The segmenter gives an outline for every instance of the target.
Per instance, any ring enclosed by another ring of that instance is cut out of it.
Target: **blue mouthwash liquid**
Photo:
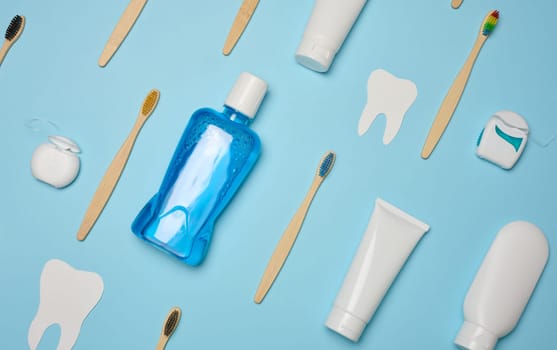
[[[222,113],[208,108],[200,109],[193,114],[182,136],[167,170],[159,190],[143,208],[132,224],[132,230],[135,235],[171,254],[190,265],[199,265],[206,255],[212,235],[215,221],[231,199],[254,165],[260,153],[260,139],[248,126],[253,118],[266,92],[267,84],[262,80],[248,73],[242,73],[228,96]]]

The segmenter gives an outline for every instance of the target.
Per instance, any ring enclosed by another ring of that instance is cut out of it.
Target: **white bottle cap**
[[[319,72],[327,72],[336,54],[336,50],[329,48],[318,40],[310,39],[304,37],[297,50],[295,56],[298,63],[312,70]]]
[[[498,337],[481,326],[465,320],[455,340],[455,344],[459,346],[461,349],[470,350],[493,350],[498,340]]]
[[[358,318],[341,308],[334,306],[330,313],[326,322],[326,326],[330,329],[340,334],[354,342],[358,341],[367,323]]]
[[[247,72],[242,72],[230,92],[224,103],[226,106],[238,111],[251,119],[253,119],[266,93],[268,85],[265,81]]]

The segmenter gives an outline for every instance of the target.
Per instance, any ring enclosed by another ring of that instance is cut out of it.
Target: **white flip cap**
[[[50,136],[48,137],[49,141],[55,145],[60,149],[64,151],[68,151],[72,153],[80,153],[81,151],[75,142],[65,137],[58,135],[54,136]]]
[[[229,107],[243,114],[253,120],[266,93],[268,85],[265,81],[256,76],[246,72],[242,72],[225,101],[225,106]]]

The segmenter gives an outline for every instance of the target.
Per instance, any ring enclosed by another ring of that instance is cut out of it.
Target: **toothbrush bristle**
[[[13,40],[16,36],[22,27],[23,20],[22,16],[16,15],[11,21],[6,31],[5,35],[5,39],[9,41]]]
[[[145,115],[150,115],[154,109],[159,99],[160,93],[157,89],[153,89],[148,95],[145,99],[142,108],[142,114]]]
[[[177,310],[179,309],[174,309],[170,314],[167,319],[164,329],[164,334],[166,337],[170,337],[173,333],[177,327],[180,317],[180,311]]]
[[[495,10],[488,17],[485,21],[484,23],[483,30],[483,35],[485,36],[489,36],[493,31],[496,26],[497,23],[499,18],[499,11]]]
[[[323,178],[327,176],[331,170],[333,166],[336,156],[334,152],[328,152],[322,159],[319,168],[318,175]]]

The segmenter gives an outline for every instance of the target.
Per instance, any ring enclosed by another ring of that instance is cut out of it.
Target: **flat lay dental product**
[[[235,46],[248,24],[260,0],[244,0],[239,10],[227,37],[222,51],[224,55],[228,56],[231,52]]]
[[[491,12],[485,17],[473,48],[469,56],[443,101],[429,132],[422,150],[421,157],[425,159],[429,158],[444,132],[456,109],[471,73],[474,64],[484,44],[495,28],[499,18],[499,12],[495,10]]]
[[[115,27],[106,44],[102,52],[98,62],[100,67],[105,67],[118,49],[130,31],[143,9],[148,0],[131,0]]]
[[[429,226],[378,197],[375,207],[363,237],[326,322],[327,327],[354,342],[358,341],[363,331],[370,320],[401,269],[423,235],[429,230]]]
[[[312,201],[320,186],[332,169],[337,155],[333,152],[329,151],[322,158],[317,169],[314,179],[308,192],[301,205],[291,220],[275,249],[265,270],[258,287],[254,299],[255,303],[260,304],[263,300],[268,292],[279,273],[287,258],[292,248],[306,216]]]
[[[142,106],[135,123],[128,136],[113,159],[105,173],[96,191],[84,216],[80,227],[77,234],[77,239],[81,241],[85,240],[93,226],[102,212],[119,180],[130,155],[138,135],[144,124],[153,112],[158,102],[160,95],[159,90],[153,89],[149,93],[144,100]]]
[[[297,49],[295,56],[298,63],[308,68],[317,72],[327,72],[334,59],[336,54],[342,45],[365,4],[367,0],[315,0],[313,10],[300,43]]]

